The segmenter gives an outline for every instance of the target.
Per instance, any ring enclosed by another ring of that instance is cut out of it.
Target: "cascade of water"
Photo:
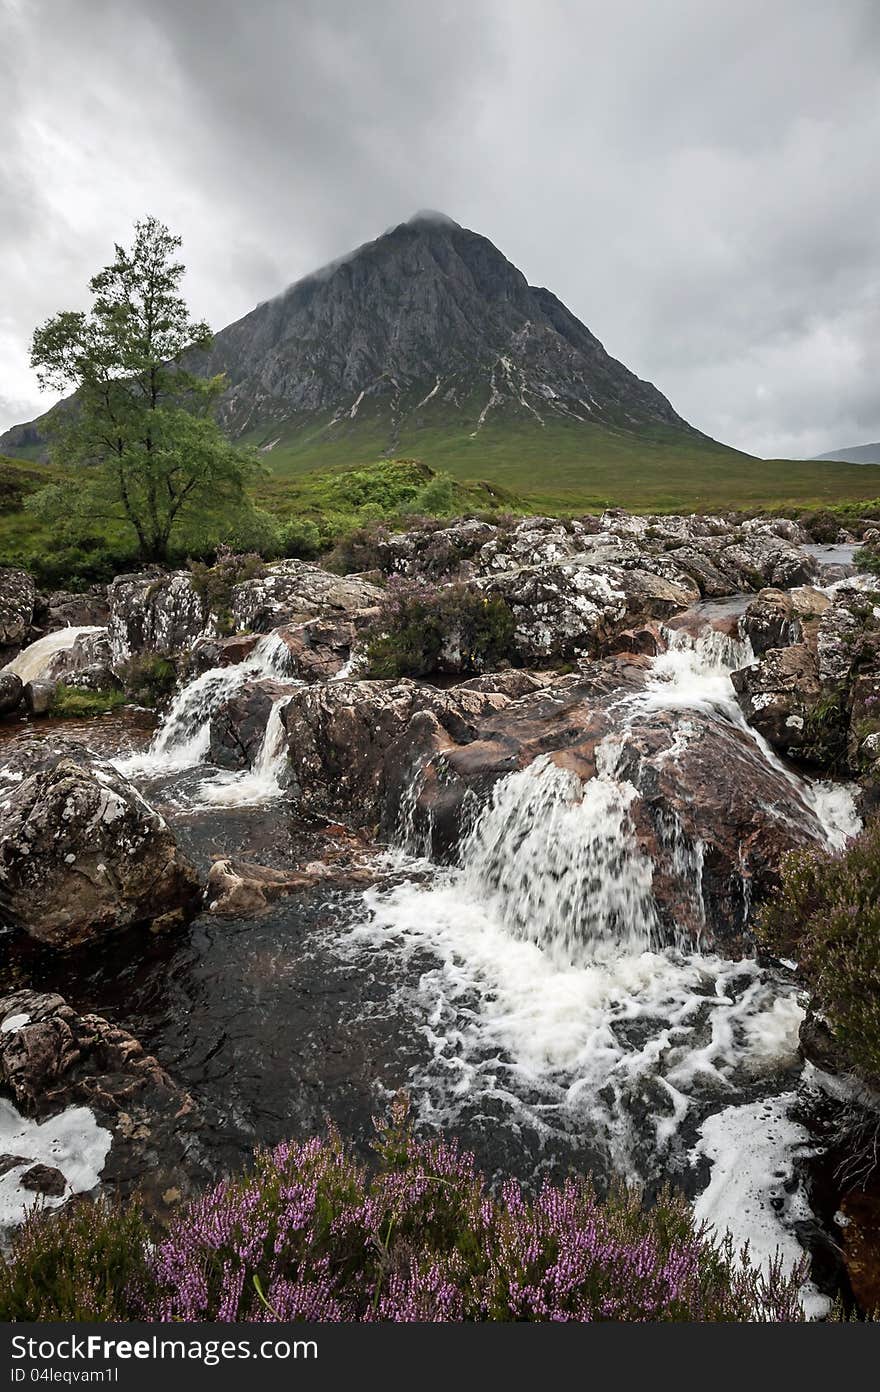
[[[277,634],[271,633],[260,638],[252,653],[238,665],[209,669],[179,690],[146,752],[130,756],[117,762],[117,767],[128,776],[158,776],[192,767],[204,761],[209,750],[211,720],[216,711],[240,689],[250,681],[261,678],[285,678],[289,670],[289,651]]]
[[[39,680],[47,668],[52,658],[58,653],[72,648],[79,637],[105,631],[99,626],[72,626],[57,630],[45,635],[25,648],[11,661],[2,668],[3,672],[17,674],[24,684]]]
[[[285,695],[277,699],[272,706],[258,753],[251,770],[232,773],[220,772],[203,781],[198,787],[198,801],[217,806],[250,806],[270,801],[281,794],[283,774],[287,764],[287,750],[286,733],[282,716],[283,707],[289,698]]]
[[[527,768],[509,775],[496,786],[492,799],[465,840],[461,855],[463,890],[480,900],[518,936],[530,940],[570,962],[591,956],[611,946],[634,951],[648,949],[656,938],[657,924],[651,891],[653,867],[636,845],[629,822],[629,806],[637,795],[633,785],[616,777],[614,767],[618,747],[608,740],[597,748],[597,775],[584,785],[578,777],[542,756]]]

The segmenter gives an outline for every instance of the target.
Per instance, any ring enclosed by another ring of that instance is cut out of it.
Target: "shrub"
[[[141,706],[155,708],[162,706],[173,692],[177,681],[177,670],[173,660],[157,654],[143,653],[128,659],[120,669],[120,676],[127,697]]]
[[[217,551],[214,566],[208,566],[199,560],[190,562],[193,586],[208,611],[214,616],[221,634],[231,632],[232,626],[231,608],[233,587],[245,581],[263,577],[266,573],[266,567],[261,555],[256,552],[240,554],[222,545]]]
[[[814,1007],[826,1018],[852,1071],[870,1083],[880,1082],[880,821],[874,821],[842,851],[799,850],[789,853],[783,861],[781,891],[763,910],[758,925],[759,938],[773,951],[798,960],[800,972],[813,997]]]
[[[880,548],[876,545],[864,545],[855,553],[854,560],[858,567],[875,575],[880,575]]]
[[[152,1298],[147,1259],[148,1230],[138,1210],[130,1205],[124,1208],[101,1202],[73,1201],[58,1212],[44,1214],[35,1208],[14,1235],[9,1256],[0,1261],[0,1319],[7,1321],[114,1321],[130,1319],[134,1308]]]
[[[285,557],[313,560],[319,556],[323,547],[321,533],[316,523],[311,519],[293,518],[281,529],[281,549]]]
[[[462,584],[438,586],[392,577],[387,590],[388,600],[367,649],[369,675],[378,678],[431,675],[440,672],[472,673],[485,671],[514,655],[514,618],[507,604],[498,597],[490,598]]]
[[[220,1184],[187,1207],[153,1249],[136,1217],[100,1208],[30,1220],[0,1271],[0,1317],[236,1321],[801,1321],[798,1292],[805,1270],[783,1275],[778,1264],[765,1273],[734,1260],[731,1241],[716,1242],[696,1227],[685,1199],[664,1191],[651,1209],[621,1184],[602,1203],[588,1181],[570,1178],[558,1187],[547,1181],[534,1198],[510,1179],[492,1196],[469,1154],[442,1140],[417,1140],[409,1127],[405,1103],[398,1098],[386,1123],[377,1126],[377,1163],[370,1171],[356,1162],[337,1134],[258,1153],[252,1175]]]
[[[51,715],[59,717],[82,718],[109,712],[125,704],[127,699],[125,692],[119,689],[99,690],[91,690],[73,687],[63,683],[58,683],[52,700]]]
[[[831,543],[835,542],[842,525],[841,517],[826,509],[805,513],[797,519],[808,532],[815,543]]]
[[[383,568],[385,561],[383,545],[389,534],[388,528],[379,522],[366,526],[358,526],[339,538],[325,558],[324,563],[327,569],[340,574],[348,574]]]

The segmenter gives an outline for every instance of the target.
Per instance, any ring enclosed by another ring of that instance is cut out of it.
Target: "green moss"
[[[126,703],[127,698],[124,691],[116,689],[94,691],[72,687],[60,682],[56,688],[51,707],[51,715],[58,717],[83,718],[109,712],[118,708]]]

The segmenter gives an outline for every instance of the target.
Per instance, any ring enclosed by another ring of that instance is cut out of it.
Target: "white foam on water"
[[[289,650],[274,631],[260,638],[252,653],[240,664],[210,669],[183,687],[176,695],[148,749],[113,761],[115,767],[128,778],[161,776],[194,767],[206,760],[209,751],[211,719],[224,703],[249,682],[261,678],[287,678],[289,670]]]
[[[218,772],[200,783],[196,792],[195,805],[238,807],[258,805],[271,801],[283,794],[282,778],[287,762],[287,750],[286,733],[281,713],[289,697],[284,695],[273,703],[259,751],[252,768],[241,772]]]
[[[79,637],[86,635],[106,631],[100,626],[72,626],[59,629],[43,636],[25,648],[11,661],[2,668],[2,673],[12,673],[18,676],[24,684],[39,680],[56,654],[68,650],[73,647]]]
[[[91,1191],[97,1185],[112,1143],[112,1133],[99,1125],[89,1108],[75,1106],[43,1122],[36,1122],[22,1116],[10,1101],[0,1098],[0,1153],[22,1157],[23,1162],[0,1177],[0,1229],[17,1225],[36,1204],[47,1207],[57,1207],[73,1194]],[[65,1193],[60,1196],[39,1196],[20,1185],[21,1176],[37,1162],[59,1169],[67,1181]]]
[[[784,1271],[791,1272],[805,1257],[794,1231],[794,1224],[812,1219],[810,1205],[795,1173],[793,1160],[811,1154],[810,1133],[790,1116],[797,1095],[791,1092],[763,1100],[729,1107],[707,1118],[700,1129],[700,1138],[692,1157],[706,1156],[712,1163],[710,1182],[694,1203],[695,1218],[712,1226],[720,1236],[730,1231],[737,1253],[747,1244],[751,1262],[767,1270],[774,1260],[781,1260]],[[827,1314],[831,1302],[809,1282],[802,1288],[801,1302],[807,1315],[816,1318]]]

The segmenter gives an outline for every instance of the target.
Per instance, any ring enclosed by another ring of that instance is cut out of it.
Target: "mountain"
[[[532,286],[490,241],[438,213],[421,213],[345,257],[308,276],[216,334],[212,351],[198,360],[198,370],[226,373],[230,384],[220,404],[222,424],[233,438],[258,445],[279,473],[382,456],[417,455],[460,474],[508,476],[537,467],[575,477],[590,460],[640,457],[660,464],[668,452],[739,456],[688,425],[656,387],[640,379],[607,353],[598,339],[548,289]],[[41,419],[0,436],[0,453],[35,458],[45,449]]]
[[[857,464],[880,464],[880,443],[873,443],[833,451],[814,457],[820,461],[836,461]]]

